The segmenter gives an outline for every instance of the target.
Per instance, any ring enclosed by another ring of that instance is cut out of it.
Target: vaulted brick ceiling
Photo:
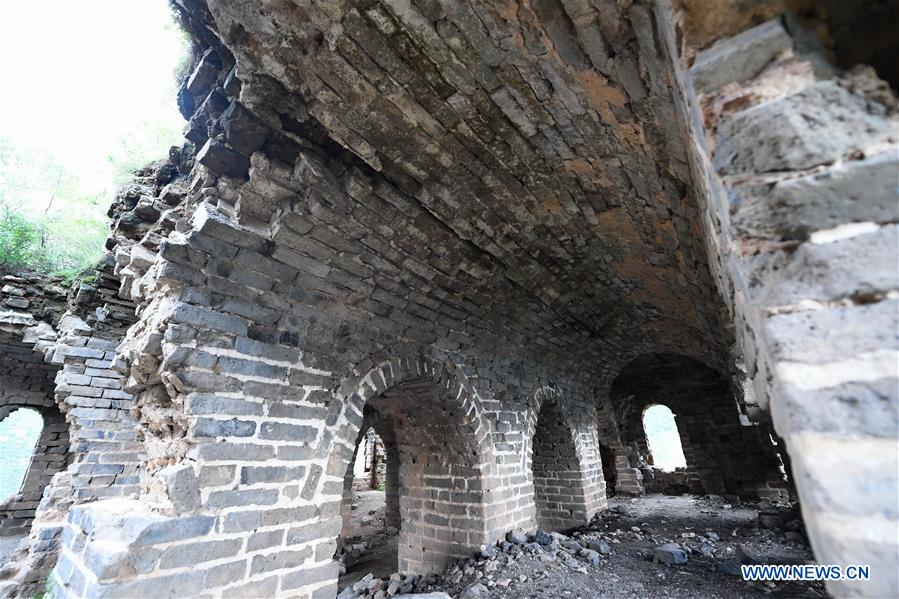
[[[204,21],[234,56],[241,85],[240,101],[268,124],[318,158],[292,170],[318,193],[301,192],[302,200],[279,198],[258,181],[271,165],[254,162],[250,183],[237,203],[238,216],[246,225],[278,230],[285,211],[294,210],[313,225],[304,235],[348,240],[342,253],[367,267],[355,274],[375,287],[336,282],[357,292],[330,300],[364,309],[381,289],[408,302],[402,310],[415,316],[414,303],[468,324],[466,334],[496,348],[530,345],[552,360],[607,361],[653,349],[722,355],[726,343],[717,320],[719,302],[708,273],[697,207],[690,191],[682,135],[677,127],[670,75],[648,3],[608,0],[454,1],[420,0],[318,2],[210,0],[207,9],[197,0],[185,3],[196,22]],[[328,187],[349,192],[351,205],[339,206]],[[440,322],[435,314],[422,311],[422,322]]]

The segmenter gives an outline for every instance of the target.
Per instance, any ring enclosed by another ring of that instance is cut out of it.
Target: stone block
[[[216,175],[245,179],[249,179],[250,159],[219,141],[210,138],[198,153],[196,159]]]
[[[282,588],[287,589],[292,589],[315,584],[335,579],[338,575],[338,567],[337,562],[333,561],[314,568],[295,569],[283,576],[282,581]]]
[[[883,107],[851,93],[833,81],[823,81],[798,93],[766,102],[723,118],[717,130],[715,164],[719,172],[726,175],[749,174],[806,169],[835,161],[852,153],[860,152],[888,138],[892,133],[892,127]]]
[[[204,572],[201,568],[167,576],[145,577],[129,581],[90,585],[81,596],[107,599],[127,597],[175,597],[200,596],[204,591]]]
[[[180,568],[186,565],[198,565],[210,561],[216,560],[235,555],[243,545],[242,539],[230,539],[201,542],[196,542],[168,547],[162,552],[159,564],[160,569]]]
[[[296,481],[302,480],[306,470],[304,466],[295,467],[281,466],[244,466],[241,470],[241,483],[248,485],[262,483]]]
[[[682,564],[687,563],[687,556],[684,550],[676,543],[668,543],[654,547],[653,554],[654,559],[662,563],[671,564]]]
[[[251,563],[250,572],[251,576],[256,574],[289,568],[296,568],[312,555],[312,549],[307,547],[299,550],[278,551],[263,555],[258,555],[254,556]],[[304,568],[298,571],[304,572]]]
[[[195,97],[205,96],[209,91],[216,80],[221,66],[221,60],[216,52],[211,48],[205,52],[187,80],[185,86],[188,93]]]
[[[243,443],[228,442],[224,443],[205,443],[192,447],[187,456],[198,461],[209,460],[228,460],[238,462],[254,462],[272,459],[276,453],[272,446],[249,443]]]
[[[174,509],[177,514],[189,513],[195,511],[200,504],[199,484],[193,466],[186,464],[176,464],[159,470],[156,477],[165,482],[166,491]]]
[[[222,587],[243,579],[246,575],[247,569],[247,560],[240,560],[211,567],[206,571],[204,579],[204,585],[206,589],[212,589]]]
[[[266,253],[268,242],[259,235],[232,222],[216,208],[211,204],[204,202],[199,204],[193,214],[192,223],[195,230],[237,248],[245,248],[257,252]],[[216,252],[216,256],[222,257],[221,253]]]
[[[281,508],[268,510],[264,512],[262,517],[264,526],[276,526],[284,524],[289,524],[301,522],[308,520],[318,515],[318,508],[311,506],[301,506],[289,508]]]
[[[317,436],[317,431],[314,427],[302,425],[297,425],[275,422],[265,422],[260,425],[259,436],[260,439],[283,441],[304,442],[308,443],[314,441]]]
[[[210,418],[198,418],[193,428],[193,435],[197,437],[250,437],[256,432],[256,423],[251,421],[243,421],[235,419],[223,420],[218,420]]]
[[[200,537],[210,532],[215,521],[215,517],[205,516],[190,516],[192,517],[169,518],[147,523],[141,530],[133,542],[133,546],[145,546],[178,541]],[[132,522],[128,521],[129,527]]]
[[[721,40],[708,49],[698,54],[689,72],[696,91],[701,93],[717,89],[729,83],[746,81],[756,76],[780,53],[792,47],[792,39],[783,24],[782,20],[778,18],[749,29],[735,36]]]
[[[272,531],[258,531],[253,533],[247,540],[247,551],[251,552],[283,544],[285,533],[283,530],[274,530]]]
[[[209,414],[242,416],[247,415],[262,415],[264,411],[264,405],[260,402],[256,402],[245,399],[240,399],[215,395],[192,393],[186,397],[187,413],[200,415]]]
[[[893,360],[892,371],[884,371],[882,379],[844,382],[824,389],[804,390],[789,386],[776,404],[776,409],[792,431],[811,431],[841,434],[862,434],[880,438],[888,438],[896,434],[895,422],[899,422],[899,366]]]
[[[317,464],[313,464],[310,469],[310,472],[301,492],[301,497],[310,501],[315,495],[319,480],[323,472],[323,468]]]
[[[269,128],[239,103],[234,102],[223,112],[220,118],[222,123],[226,142],[236,150],[241,153],[248,156],[262,148],[266,140]]]
[[[338,518],[331,518],[324,520],[292,528],[287,531],[286,538],[286,545],[292,545],[301,544],[320,539],[326,539],[336,537],[340,532],[342,520]]]
[[[235,490],[215,491],[210,494],[208,499],[204,505],[210,509],[228,508],[228,507],[257,505],[261,506],[272,505],[276,503],[278,499],[278,491],[274,489],[251,489],[247,490]]]
[[[230,588],[223,591],[222,596],[225,599],[255,599],[259,597],[274,597],[277,593],[279,576],[272,576],[271,577]]]
[[[237,335],[246,335],[247,329],[246,319],[221,313],[207,308],[179,302],[173,306],[170,317],[174,322],[212,329]]]
[[[261,342],[245,337],[238,337],[235,342],[235,350],[241,353],[251,356],[295,364],[299,362],[300,351],[295,348]]]
[[[225,515],[221,525],[222,532],[227,533],[253,531],[261,526],[262,516],[260,511],[235,511]]]
[[[899,271],[896,267],[896,249],[899,245],[899,225],[886,225],[875,231],[824,244],[804,243],[783,262],[776,277],[766,281],[764,303],[768,307],[791,305],[807,300],[828,301],[854,297],[866,298],[899,288]]]
[[[899,300],[884,300],[875,303],[842,305],[824,309],[806,310],[774,315],[767,318],[765,325],[766,332],[771,342],[774,357],[780,361],[814,364],[823,364],[840,361],[850,357],[882,350],[899,350]],[[815,343],[809,343],[809,339],[814,339]]]
[[[805,241],[814,232],[833,228],[847,223],[860,222],[882,223],[899,221],[899,203],[897,199],[897,173],[899,169],[899,156],[894,151],[870,158],[843,163],[822,173],[778,181],[774,185],[736,191],[740,198],[731,222],[743,236]]]

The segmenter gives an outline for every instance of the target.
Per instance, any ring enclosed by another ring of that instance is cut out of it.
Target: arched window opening
[[[677,469],[686,467],[686,461],[674,415],[670,409],[663,405],[652,405],[645,409],[643,415],[643,425],[653,466],[663,471],[671,472]]]
[[[35,457],[35,450],[42,431],[44,427],[44,420],[36,410],[22,408],[14,411],[7,417],[0,422],[0,454],[3,464],[0,470],[0,502],[4,502],[15,494],[26,490],[26,476]]]
[[[45,489],[56,473],[64,469],[68,462],[68,426],[63,416],[55,407],[38,410],[22,405],[12,405],[0,406],[0,483],[2,498],[0,502],[0,536],[16,536],[28,533]]]

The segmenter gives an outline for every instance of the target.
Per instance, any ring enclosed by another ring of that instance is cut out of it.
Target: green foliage
[[[4,205],[0,205],[0,264],[8,266],[19,266],[34,265],[46,262],[43,255],[43,233],[38,225]],[[41,270],[39,267],[34,270]]]
[[[53,596],[53,583],[52,578],[48,575],[43,582],[42,589],[35,595],[33,599],[46,599]]]
[[[177,92],[177,87],[190,73],[193,66],[193,58],[191,50],[192,43],[190,36],[185,28],[189,25],[183,20],[182,11],[175,0],[169,0],[169,6],[171,13],[171,22],[165,27],[165,31],[174,33],[180,43],[181,49],[180,56],[173,69],[173,94]]]
[[[121,186],[130,181],[133,177],[134,172],[154,160],[166,158],[170,147],[174,145],[180,145],[184,140],[179,130],[172,127],[170,123],[160,120],[156,122],[144,121],[134,131],[120,137],[118,146],[112,149],[106,156],[112,170],[113,180],[116,186]]]
[[[0,204],[0,264],[9,268],[30,270],[65,276],[71,279],[80,271],[94,264],[100,257],[107,230],[105,223],[80,215],[74,215],[68,219],[60,217],[32,218],[4,204]]]
[[[13,146],[5,140],[0,139],[0,265],[13,269],[24,269],[72,277],[78,272],[95,263],[101,255],[108,228],[103,207],[109,201],[100,194],[84,194],[77,178],[51,157]]]

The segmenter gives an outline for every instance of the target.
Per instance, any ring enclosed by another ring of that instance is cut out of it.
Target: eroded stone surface
[[[797,335],[853,321],[859,309],[878,313],[897,285],[886,263],[895,231],[888,176],[896,124],[889,91],[866,74],[834,77],[782,19],[696,55],[691,78],[683,61],[702,49],[678,38],[680,18],[666,2],[327,2],[254,4],[232,0],[184,0],[176,5],[194,44],[194,63],[177,96],[191,144],[172,150],[169,160],[142,170],[109,210],[114,222],[98,284],[80,288],[59,339],[45,345],[51,361],[62,366],[55,399],[70,408],[70,436],[81,448],[68,472],[74,497],[54,578],[56,596],[250,594],[331,597],[337,592],[337,540],[345,514],[348,471],[361,436],[374,425],[388,448],[389,519],[399,525],[400,569],[425,575],[506,538],[516,546],[531,545],[527,534],[583,524],[606,506],[606,490],[638,494],[658,483],[641,472],[639,419],[626,412],[663,397],[682,418],[688,466],[681,483],[718,494],[783,498],[787,494],[768,419],[786,444],[815,550],[837,564],[855,554],[834,533],[864,519],[812,457],[855,436],[885,446],[890,433],[843,404],[848,391],[862,388],[866,414],[896,414],[884,366],[896,339],[865,327],[850,339],[853,355],[831,355],[836,342],[819,336],[820,352]],[[766,7],[722,28],[733,35],[774,15]],[[846,409],[846,420],[815,415],[816,400]],[[860,541],[866,559],[887,542],[873,533]],[[7,292],[3,313],[26,308],[27,296]],[[36,327],[42,316],[22,311],[9,326]],[[892,479],[883,474],[870,505],[885,501]],[[864,234],[832,232],[847,223],[866,226]],[[601,550],[581,547],[577,555],[595,562]]]

